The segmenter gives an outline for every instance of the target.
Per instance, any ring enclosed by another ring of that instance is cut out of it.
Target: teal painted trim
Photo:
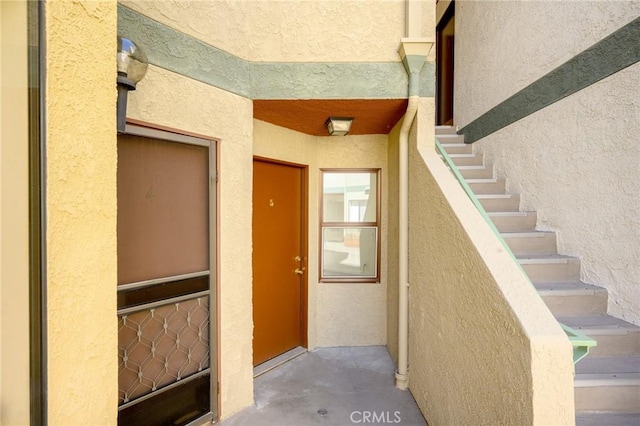
[[[459,130],[457,134],[463,134],[465,138],[465,143],[472,143],[487,136],[492,133],[595,83],[619,71],[640,61],[640,17],[632,21],[523,89]]]
[[[407,97],[408,79],[401,62],[369,63],[284,63],[254,62],[251,69],[252,81],[251,95],[255,99],[398,99]],[[434,95],[434,68],[431,63],[420,75],[421,84],[425,89],[420,95],[428,97]]]
[[[455,164],[436,137],[435,142],[436,149],[452,172],[467,195],[490,228],[505,250],[520,269],[529,284],[534,287],[528,276],[512,251],[505,241],[486,211],[464,178]],[[596,341],[572,328],[561,323],[559,323],[572,344],[573,350],[573,359],[574,365],[588,354],[590,348],[597,345]]]
[[[407,99],[408,79],[401,62],[294,63],[288,62],[250,62],[219,49],[132,10],[122,5],[118,5],[118,32],[134,40],[147,54],[151,64],[247,98],[257,99]],[[420,74],[420,96],[433,97],[435,92],[435,64],[427,63]]]
[[[594,340],[574,329],[561,323],[559,323],[562,329],[564,330],[572,344],[573,348],[573,360],[574,364],[576,363],[588,355],[590,348],[597,346],[597,342]]]
[[[118,34],[129,37],[133,40],[144,50],[148,57],[149,63],[154,65],[245,97],[250,97],[251,92],[250,63],[238,57],[223,51],[167,26],[119,4],[118,9]]]

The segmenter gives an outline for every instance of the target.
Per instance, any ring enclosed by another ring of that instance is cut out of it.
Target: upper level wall
[[[557,231],[559,252],[581,257],[581,280],[606,287],[609,291],[609,313],[640,325],[640,285],[636,279],[640,274],[640,221],[637,195],[640,191],[640,146],[636,143],[640,128],[640,64],[635,64],[486,137],[473,146],[484,153],[486,162],[494,162],[498,176],[507,176],[508,192],[521,193],[521,209],[538,211],[538,229]],[[456,2],[455,124],[461,127],[526,86],[640,15],[640,2]]]
[[[405,36],[405,0],[370,1],[366,0],[336,1],[332,0],[312,1],[286,0],[273,1],[225,0],[207,2],[123,0],[122,4],[202,41],[248,61],[294,62],[391,62],[399,60],[397,52],[401,38]],[[428,33],[433,29],[435,8],[424,5],[422,9],[423,30]]]
[[[537,1],[524,2],[516,1],[497,2],[479,1],[455,2],[455,95],[454,112],[456,125],[462,127],[496,105],[640,15],[640,4],[636,1],[559,1],[555,2]]]

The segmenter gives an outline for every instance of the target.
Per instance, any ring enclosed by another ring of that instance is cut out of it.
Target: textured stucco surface
[[[248,61],[193,36],[161,23],[141,13],[120,5],[118,32],[133,39],[148,54],[149,63],[245,97],[256,99],[282,99],[401,98],[406,96],[407,76],[397,57],[395,61],[360,62],[355,58],[346,58],[340,61],[324,62],[317,60],[310,62],[280,62]],[[433,96],[433,63],[428,63],[421,74],[421,88],[425,96]],[[152,2],[164,4],[169,2]],[[199,5],[205,2],[195,2]]]
[[[219,252],[219,342],[221,398],[220,414],[223,419],[251,404],[253,399],[252,344],[251,292],[252,286],[250,262],[251,252],[252,134],[253,130],[251,101],[213,87],[151,65],[147,75],[138,85],[138,89],[129,96],[128,117],[221,139],[218,145],[219,177],[219,232],[218,236]]]
[[[422,99],[420,105],[417,129],[415,124],[410,137],[410,188],[420,188],[421,196],[411,196],[409,208],[410,218],[410,346],[409,353],[410,389],[429,424],[513,424],[530,425],[573,424],[573,370],[571,346],[564,333],[517,265],[510,258],[433,148],[433,99]]]
[[[640,64],[635,64],[501,130],[478,142],[474,149],[485,152],[485,161],[494,162],[498,176],[507,176],[508,191],[522,194],[521,210],[538,210],[538,229],[557,231],[559,252],[581,258],[581,280],[605,287],[609,290],[609,313],[640,325],[640,222],[638,194],[640,190],[640,149],[636,142],[640,127]],[[504,99],[640,15],[640,2],[559,2],[550,9],[546,3],[519,3],[463,2],[456,10],[456,29],[455,124],[463,126]]]
[[[29,301],[28,168],[27,30],[27,11],[26,2],[0,2],[0,200],[0,399],[0,425],[29,424]]]
[[[116,156],[114,58],[116,43],[116,1],[50,1],[46,6],[47,86],[46,93],[47,219],[47,293],[48,425],[79,425],[94,424],[98,418],[101,424],[116,424],[117,408],[117,374],[116,267]]]
[[[329,283],[320,285],[318,291],[318,346],[386,345],[386,296],[387,274],[386,266],[387,248],[385,244],[381,244],[380,271],[380,284],[343,284]],[[381,225],[380,234],[381,242],[386,241],[387,231],[387,215],[386,204],[388,189],[386,173],[387,167],[387,135],[370,135],[368,136],[320,137],[316,140],[319,146],[318,166],[322,168],[365,168],[381,168]]]
[[[380,345],[386,344],[386,268],[387,250],[385,246],[387,217],[385,203],[387,192],[386,176],[387,168],[386,153],[387,135],[332,137],[319,137],[311,136],[255,120],[254,125],[254,155],[294,163],[308,165],[309,175],[309,226],[308,245],[309,326],[308,331],[309,347]],[[340,167],[382,168],[382,210],[381,281],[377,284],[352,284],[318,283],[318,261],[319,239],[318,231],[319,197],[319,168],[339,168]]]
[[[630,22],[529,85],[507,99],[458,131],[465,136],[465,143],[472,143],[563,98],[581,90],[596,82],[640,61],[640,45],[638,41],[640,37],[640,17]]]
[[[382,1],[356,0],[339,1],[335,0],[310,1],[288,0],[218,0],[210,2],[190,2],[186,1],[152,2],[141,0],[125,0],[121,3],[181,32],[246,60],[272,62],[333,62],[398,61],[397,50],[400,40],[405,34],[404,0],[386,0]],[[430,32],[433,27],[435,8],[424,5],[422,9],[423,31]],[[211,26],[212,17],[216,24]],[[371,25],[376,22],[384,25]]]

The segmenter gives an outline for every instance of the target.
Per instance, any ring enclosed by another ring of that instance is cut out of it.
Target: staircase
[[[472,145],[464,144],[462,136],[457,136],[453,127],[436,127],[436,136],[475,194],[507,244],[511,249],[552,313],[560,322],[581,332],[597,341],[597,346],[592,348],[588,356],[575,365],[575,397],[576,424],[581,426],[592,425],[640,425],[640,327],[607,315],[607,289],[580,282],[580,259],[557,253],[555,232],[536,231],[537,213],[519,211],[520,197],[516,194],[507,194],[505,190],[505,179],[495,177],[493,167],[485,165],[481,154],[473,154]]]

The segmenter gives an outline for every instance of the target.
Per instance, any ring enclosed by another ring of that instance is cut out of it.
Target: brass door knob
[[[297,274],[300,275],[304,274],[304,270],[302,269],[297,268],[298,269],[293,270],[295,271],[293,272]]]

